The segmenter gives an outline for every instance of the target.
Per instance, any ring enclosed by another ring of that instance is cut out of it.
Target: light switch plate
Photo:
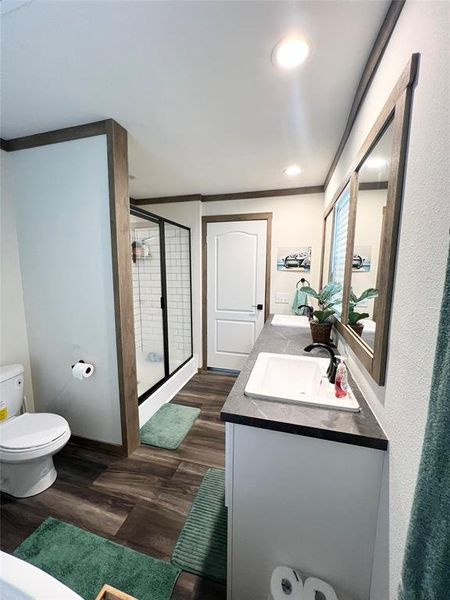
[[[288,304],[289,302],[289,293],[285,293],[277,292],[275,294],[275,303],[280,304]]]

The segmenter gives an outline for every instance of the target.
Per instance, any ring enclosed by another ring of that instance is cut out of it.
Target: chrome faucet
[[[310,321],[312,320],[314,311],[313,307],[305,304],[298,306],[298,310],[302,309],[302,308],[306,309],[306,315]]]
[[[327,370],[326,374],[328,378],[329,382],[334,384],[335,382],[337,367],[338,362],[337,361],[336,355],[332,347],[328,345],[321,343],[313,343],[304,348],[304,351],[309,353],[316,348],[321,348],[325,350],[329,353],[330,357],[330,363]]]

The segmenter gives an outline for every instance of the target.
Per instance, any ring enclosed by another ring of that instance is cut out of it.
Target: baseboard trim
[[[125,448],[121,445],[109,443],[101,441],[94,440],[80,436],[72,435],[69,441],[69,444],[73,444],[81,447],[90,449],[97,450],[114,455],[121,456],[126,456],[127,454]]]

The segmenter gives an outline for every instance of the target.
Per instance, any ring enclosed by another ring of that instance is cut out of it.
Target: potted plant
[[[369,300],[378,297],[378,290],[374,288],[368,288],[362,292],[362,293],[358,298],[351,288],[350,290],[349,301],[348,324],[355,332],[357,335],[361,336],[365,325],[359,321],[370,317],[369,313],[361,313],[355,311],[355,307],[361,302],[365,300]]]
[[[313,312],[313,318],[310,322],[311,335],[314,342],[329,344],[331,332],[333,324],[333,316],[336,312],[333,307],[337,304],[341,302],[341,296],[339,295],[342,290],[342,286],[340,283],[330,282],[318,292],[309,286],[301,288],[303,292],[317,300],[319,309]]]

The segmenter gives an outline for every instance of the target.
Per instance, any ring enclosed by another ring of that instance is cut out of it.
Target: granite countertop
[[[312,342],[309,329],[274,326],[270,325],[272,318],[272,314],[264,326],[221,411],[221,417],[223,421],[345,443],[383,450],[387,449],[388,441],[373,413],[349,373],[349,383],[356,398],[361,407],[361,411],[356,413],[275,401],[270,401],[252,398],[244,395],[244,390],[259,352],[313,356],[304,352],[303,348]],[[328,357],[328,352],[315,350],[314,356]]]

